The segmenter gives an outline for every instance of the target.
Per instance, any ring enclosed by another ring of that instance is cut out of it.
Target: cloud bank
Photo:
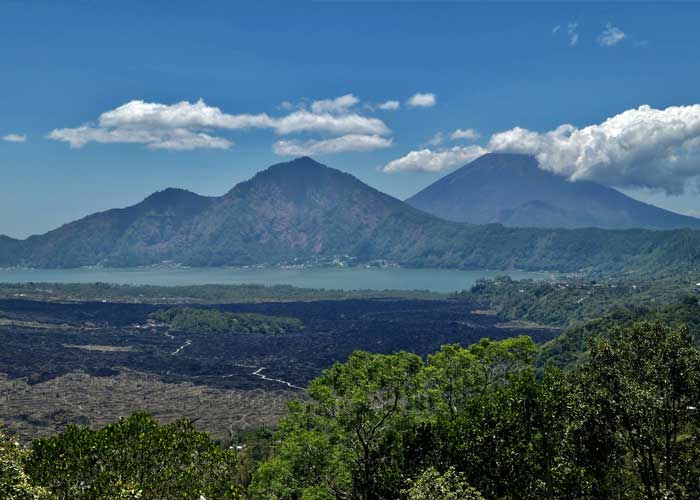
[[[413,171],[441,171],[462,165],[487,152],[512,152],[532,155],[536,157],[542,169],[564,176],[572,180],[590,180],[614,187],[660,189],[669,194],[680,194],[690,187],[697,186],[700,175],[700,105],[675,106],[664,109],[656,109],[646,105],[623,112],[600,123],[580,128],[566,123],[551,131],[538,132],[518,127],[492,135],[486,146],[455,147],[443,150],[425,149],[414,151],[389,163],[382,169],[386,172]]]
[[[389,127],[380,119],[363,115],[350,109],[360,101],[352,93],[333,99],[319,100],[311,103],[310,109],[301,108],[282,116],[273,117],[266,113],[252,114],[231,114],[223,112],[220,108],[208,105],[202,100],[195,102],[183,101],[172,105],[134,100],[101,114],[95,124],[88,124],[73,128],[55,129],[49,134],[49,138],[69,143],[74,148],[80,148],[91,142],[104,143],[131,143],[144,144],[153,149],[188,150],[201,148],[218,149],[228,149],[233,145],[233,141],[210,134],[212,130],[223,130],[268,129],[279,135],[286,135],[298,133],[314,133],[338,136],[385,136],[391,133]]]
[[[618,187],[631,187],[660,188],[670,194],[679,194],[683,192],[689,179],[700,176],[700,105],[674,106],[661,110],[646,105],[621,113],[606,120],[600,124],[579,128],[566,124],[548,132],[541,133],[519,128],[493,135],[487,148],[492,151],[506,151],[526,153],[536,156],[542,168],[566,176],[572,180],[587,179]]]

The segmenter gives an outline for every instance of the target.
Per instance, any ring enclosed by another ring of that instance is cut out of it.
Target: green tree
[[[236,468],[236,457],[234,451],[221,449],[204,433],[197,431],[190,421],[182,420],[161,426],[146,414],[139,413],[97,431],[72,425],[59,435],[35,440],[27,469],[33,481],[44,486],[59,500],[111,500],[115,498],[133,500],[141,498],[151,500],[199,500],[202,496],[207,499],[228,500],[241,498],[234,483]]]
[[[338,498],[370,500],[397,497],[404,482],[401,461],[403,457],[403,439],[416,410],[415,399],[419,389],[419,374],[424,364],[418,356],[403,352],[391,355],[372,354],[365,352],[354,352],[345,364],[337,363],[309,385],[310,401],[304,404],[298,403],[292,405],[290,415],[282,422],[279,436],[281,443],[277,456],[262,466],[256,475],[251,490],[256,498],[275,499],[324,498],[329,495]]]
[[[463,411],[476,398],[483,397],[489,389],[507,383],[510,377],[532,364],[538,348],[529,337],[520,336],[495,342],[484,338],[479,343],[466,348],[456,344],[444,345],[439,352],[428,356],[428,363],[423,375],[428,390],[432,397],[429,404],[453,417]]]
[[[9,437],[0,430],[0,498],[4,500],[50,500],[47,490],[33,484],[25,470],[25,462],[29,451],[24,448],[15,440]]]
[[[408,500],[484,500],[484,497],[475,489],[470,486],[463,474],[456,471],[451,467],[444,473],[439,473],[436,469],[431,467],[425,470],[416,480],[412,481],[410,487],[407,491],[407,496]]]
[[[591,345],[590,358],[581,370],[580,380],[583,405],[588,417],[583,423],[590,429],[595,428],[608,444],[604,447],[594,442],[599,451],[594,450],[588,455],[609,466],[608,457],[618,454],[623,458],[631,473],[626,476],[622,472],[613,478],[618,482],[614,489],[628,492],[629,498],[643,498],[651,500],[671,498],[677,499],[696,498],[700,487],[700,416],[697,409],[700,405],[700,353],[686,327],[669,328],[660,323],[642,322],[627,328],[615,328],[607,338],[598,338]]]

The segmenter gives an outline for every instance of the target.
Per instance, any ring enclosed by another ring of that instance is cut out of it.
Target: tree
[[[282,421],[279,437],[281,441],[278,455],[262,466],[256,475],[251,490],[258,499],[298,499],[310,495],[321,498],[325,495],[341,498],[369,500],[384,498],[396,498],[404,481],[401,465],[404,433],[415,412],[415,398],[419,388],[418,375],[424,365],[418,356],[403,352],[391,355],[373,354],[359,351],[352,354],[346,363],[337,363],[310,384],[308,392],[311,400],[305,404],[297,403],[290,407],[290,415]]]
[[[629,478],[626,486],[619,483],[615,486],[618,491],[628,489],[633,496],[648,499],[672,498],[676,499],[695,498],[700,487],[700,416],[697,409],[700,405],[700,353],[686,327],[670,328],[655,322],[641,322],[630,327],[613,329],[608,338],[598,338],[592,343],[588,362],[582,368],[580,381],[584,407],[587,411],[587,420],[583,423],[589,427],[597,427],[610,444],[602,450],[605,457],[619,453],[631,469],[633,477]]]
[[[483,397],[489,389],[507,383],[510,377],[532,364],[538,348],[529,337],[520,336],[495,342],[488,339],[482,339],[479,343],[466,348],[456,344],[444,345],[439,352],[428,356],[428,361],[424,376],[426,387],[433,395],[431,402],[438,409],[453,417],[459,414],[476,398]]]
[[[408,500],[484,500],[484,497],[475,489],[469,486],[463,474],[456,471],[451,467],[444,473],[440,473],[433,467],[427,469],[415,480],[411,482],[411,486],[407,491]]]
[[[234,451],[221,449],[204,433],[197,431],[189,420],[181,420],[162,426],[146,414],[138,413],[96,431],[82,427],[70,426],[59,435],[34,441],[27,469],[33,481],[44,486],[59,500],[112,500],[116,498],[127,500],[190,500],[204,498],[220,500],[231,500],[241,498],[234,483],[236,468],[236,457]]]
[[[24,468],[28,453],[17,441],[9,437],[0,430],[0,497],[4,500],[49,500],[48,492],[43,488],[33,485]]]

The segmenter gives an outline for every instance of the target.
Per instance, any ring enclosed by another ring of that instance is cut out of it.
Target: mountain
[[[91,265],[124,266],[155,264],[167,261],[196,266],[209,266],[323,262],[345,255],[359,262],[384,260],[411,267],[441,267],[475,269],[519,269],[532,270],[634,272],[696,270],[700,261],[700,231],[681,230],[673,231],[579,229],[575,230],[507,227],[498,224],[472,225],[442,220],[368,186],[352,176],[305,157],[271,166],[219,197],[204,197],[184,190],[168,189],[154,194],[134,206],[94,214],[44,234],[22,240],[0,237],[0,266],[75,267]]]
[[[184,190],[170,188],[152,195],[134,206],[97,213],[24,241],[12,240],[0,241],[0,265],[26,265],[36,267],[71,267],[92,265],[127,266],[173,261],[194,265],[242,265],[325,258],[341,255],[352,255],[361,243],[374,238],[374,232],[392,216],[402,216],[405,221],[416,219],[418,226],[428,227],[440,221],[364,184],[349,174],[325,166],[305,156],[293,161],[274,165],[236,186],[221,197],[204,197]]]
[[[447,220],[477,224],[500,223],[508,226],[561,228],[595,227],[612,229],[633,228],[663,229],[700,228],[700,219],[682,215],[635,200],[614,189],[589,181],[570,182],[566,178],[538,168],[537,162],[533,157],[524,155],[492,153],[481,157],[435,182],[407,200],[410,205]]]
[[[215,199],[198,195],[185,190],[170,188],[151,195],[138,204],[130,207],[97,213],[62,226],[43,235],[30,237],[22,243],[24,261],[34,267],[75,267],[106,263],[112,265],[138,265],[177,258],[169,253],[177,243],[183,232],[196,216],[209,209]]]

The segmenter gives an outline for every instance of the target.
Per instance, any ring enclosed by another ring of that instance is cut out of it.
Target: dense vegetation
[[[612,328],[622,326],[629,326],[641,320],[660,322],[677,327],[684,325],[688,326],[696,341],[700,344],[700,305],[696,296],[686,296],[677,302],[659,307],[625,306],[619,306],[592,320],[574,324],[567,329],[558,337],[546,343],[542,347],[537,361],[538,365],[552,364],[564,368],[572,369],[584,358],[588,351],[588,344],[590,339],[599,336],[605,336]]]
[[[686,327],[667,326],[657,322],[640,322],[624,328],[616,327],[590,342],[590,356],[573,371],[564,372],[549,366],[539,378],[533,364],[538,349],[527,336],[498,341],[484,340],[468,347],[448,344],[425,360],[406,351],[388,355],[357,351],[345,363],[333,365],[309,385],[307,399],[292,403],[275,436],[258,433],[254,456],[263,461],[256,468],[244,446],[239,454],[251,474],[240,470],[237,454],[228,447],[221,448],[184,421],[161,426],[142,413],[97,431],[73,427],[54,437],[36,440],[29,451],[3,436],[0,442],[0,492],[21,492],[12,497],[23,500],[208,499],[246,498],[265,500],[416,500],[547,499],[691,500],[700,488],[700,371],[700,353]]]
[[[280,334],[299,330],[303,328],[302,322],[297,318],[274,316],[250,313],[233,313],[220,311],[216,309],[200,309],[188,307],[177,307],[159,311],[151,314],[151,318],[165,323],[173,329],[186,332],[207,333],[247,333]]]
[[[310,401],[295,404],[281,424],[277,454],[258,469],[249,492],[256,499],[329,499],[474,498],[503,499],[694,499],[700,485],[700,421],[695,407],[700,399],[700,353],[685,328],[669,328],[657,323],[639,323],[627,329],[616,329],[591,344],[591,357],[574,372],[568,374],[549,367],[539,379],[532,368],[536,349],[529,339],[520,337],[499,342],[483,341],[466,349],[450,344],[424,362],[412,354],[379,355],[357,352],[345,363],[329,369],[309,386]]]
[[[491,310],[506,319],[530,322],[546,325],[565,327],[594,319],[616,308],[657,308],[676,303],[684,297],[693,292],[694,287],[685,279],[676,276],[665,279],[649,280],[609,280],[597,281],[589,279],[564,279],[551,282],[530,280],[513,280],[507,277],[479,281],[468,291],[458,295],[478,307]]]
[[[688,325],[700,343],[700,310],[697,287],[676,276],[664,280],[610,281],[599,282],[588,279],[571,279],[553,282],[526,280],[515,281],[507,277],[480,281],[469,291],[458,294],[476,306],[489,309],[503,318],[520,322],[563,327],[564,331],[556,338],[545,343],[540,350],[536,363],[540,367],[550,364],[563,368],[573,369],[583,358],[588,350],[588,340],[593,337],[604,335],[615,326],[629,326],[638,321],[658,321],[672,326]]]
[[[355,291],[300,288],[287,285],[274,285],[270,286],[246,284],[238,285],[201,285],[179,286],[127,285],[104,283],[0,283],[0,298],[19,298],[46,301],[72,302],[77,301],[97,301],[139,303],[178,304],[188,303],[205,304],[246,303],[296,301],[335,300],[385,298],[445,299],[445,294],[426,291],[387,290],[359,290]]]
[[[239,498],[238,488],[234,484],[236,469],[236,453],[232,450],[222,449],[205,434],[197,431],[191,422],[183,420],[162,426],[145,414],[136,414],[130,417],[96,431],[83,427],[72,426],[58,436],[35,440],[24,464],[32,485],[39,485],[49,491],[51,500],[134,500],[141,499],[194,500],[205,499],[228,500]]]

